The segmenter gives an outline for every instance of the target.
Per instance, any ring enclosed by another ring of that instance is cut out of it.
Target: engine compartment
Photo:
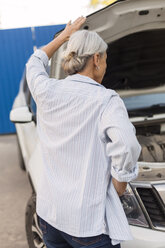
[[[137,128],[136,130],[137,134],[137,138],[142,148],[141,155],[140,153],[139,161],[152,162],[165,162],[165,133],[156,132],[159,130],[158,126],[154,127],[153,125],[153,127]]]
[[[135,181],[154,181],[165,180],[165,123],[161,123],[157,122],[159,123],[144,125],[136,125],[136,123],[133,123],[136,128],[136,136],[142,148],[139,158],[138,162],[140,166],[139,167],[139,172],[138,176]]]

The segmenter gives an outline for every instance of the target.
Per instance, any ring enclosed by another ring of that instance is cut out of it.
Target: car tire
[[[43,241],[42,237],[42,233],[39,227],[37,214],[36,213],[36,195],[34,194],[33,193],[29,200],[27,204],[26,211],[26,218],[25,222],[26,226],[26,235],[29,247],[30,248],[46,248],[46,247]]]
[[[17,136],[17,141],[18,151],[18,155],[19,165],[22,170],[25,171],[26,169],[23,157],[21,149],[19,139],[17,134],[16,138]]]

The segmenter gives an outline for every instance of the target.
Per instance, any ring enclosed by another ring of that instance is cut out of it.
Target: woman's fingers
[[[80,25],[84,23],[86,21],[86,17],[81,16],[81,17],[78,18],[72,23],[78,25],[80,24]]]
[[[71,19],[67,24],[66,26],[70,26],[71,24]]]
[[[86,17],[80,16],[82,17],[78,17],[74,22],[75,23],[77,23],[84,19]]]
[[[83,24],[86,20],[86,17],[82,17],[82,16],[78,18],[72,23],[71,22],[71,21],[68,22],[66,26],[68,30],[69,29],[71,30],[74,29],[79,29]]]
[[[73,27],[77,30],[85,23],[86,19],[85,17],[80,17],[73,22]]]
[[[72,23],[71,22],[71,21],[68,22],[64,30],[62,31],[61,36],[64,37],[65,40],[68,40],[70,36],[71,35],[75,32],[79,30],[81,26],[85,23],[86,19],[87,18],[82,16],[78,18]]]

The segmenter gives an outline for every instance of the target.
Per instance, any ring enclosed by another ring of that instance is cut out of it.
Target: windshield
[[[155,94],[149,94],[134,96],[124,97],[122,98],[128,111],[131,110],[144,108],[148,108],[152,106],[153,105],[165,103],[165,93],[157,93]]]

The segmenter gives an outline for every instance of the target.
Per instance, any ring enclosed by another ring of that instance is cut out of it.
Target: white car
[[[137,137],[142,147],[142,152],[138,162],[140,167],[138,178],[129,184],[126,192],[121,198],[122,203],[130,225],[135,240],[122,243],[122,248],[165,248],[165,0],[124,0],[115,2],[115,3],[88,16],[85,25],[81,28],[97,31],[108,44],[107,72],[103,80],[103,85],[108,88],[115,89],[121,96],[126,106],[131,121],[136,128]],[[35,194],[43,165],[42,164],[41,154],[36,127],[36,107],[27,85],[25,75],[24,75],[21,82],[19,92],[14,102],[12,110],[10,114],[10,119],[15,123],[19,142],[21,155],[23,158],[24,164],[23,168],[27,171],[33,190],[33,194],[27,205],[26,218],[26,227],[28,243],[30,248],[39,247],[45,247],[41,235],[35,210]],[[65,75],[61,68],[61,54],[67,44],[64,44],[52,58],[50,77],[54,77],[59,79],[65,77]]]

